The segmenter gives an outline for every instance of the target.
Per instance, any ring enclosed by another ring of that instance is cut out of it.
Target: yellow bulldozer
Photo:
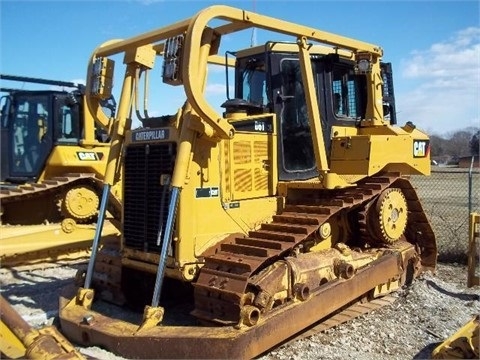
[[[372,44],[233,7],[219,5],[209,7],[184,20],[128,39],[111,41],[95,49],[88,70],[86,102],[93,109],[110,96],[116,57],[122,58],[125,65],[121,94],[114,123],[97,222],[100,229],[107,211],[107,196],[115,182],[116,169],[122,168],[122,246],[115,252],[99,249],[101,242],[97,232],[87,270],[81,276],[84,285],[65,291],[60,300],[59,316],[63,335],[75,343],[89,346],[98,345],[126,358],[253,358],[305,329],[354,304],[375,300],[411,282],[420,272],[435,270],[437,254],[435,237],[409,176],[430,174],[430,145],[428,136],[409,121],[403,125],[397,125],[391,63],[382,62],[383,48]],[[168,98],[174,85],[184,90],[185,98],[175,115],[149,116],[160,109],[145,109],[141,128],[132,129],[133,105],[154,92]],[[224,79],[226,97],[216,105],[207,100],[207,87],[219,72]],[[124,318],[105,302],[144,310],[140,319]],[[271,39],[258,46],[248,45],[249,33],[254,30]]]
[[[0,196],[1,216],[0,239],[0,260],[3,267],[42,261],[55,261],[63,258],[72,259],[87,255],[95,233],[95,226],[105,167],[110,147],[108,134],[110,130],[116,106],[114,98],[105,99],[97,108],[88,108],[85,102],[85,87],[77,83],[21,76],[1,74],[0,79],[5,82],[22,82],[22,89],[1,86],[1,171]],[[110,213],[120,216],[120,192],[109,194]],[[118,230],[111,222],[107,222],[102,234],[113,239],[118,235]],[[40,90],[25,90],[25,84],[39,87],[46,86]]]

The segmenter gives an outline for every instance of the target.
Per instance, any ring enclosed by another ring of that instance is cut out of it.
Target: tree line
[[[438,135],[432,134],[430,135],[431,149],[431,158],[446,162],[452,159],[457,159],[461,157],[476,155],[479,155],[480,149],[479,143],[480,135],[480,128],[473,127],[469,127],[462,130],[460,130],[444,135]]]

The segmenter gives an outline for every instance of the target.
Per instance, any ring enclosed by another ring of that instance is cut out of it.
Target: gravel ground
[[[391,304],[332,329],[277,348],[262,356],[260,360],[281,359],[289,360],[330,359],[394,359],[427,359],[437,344],[451,335],[475,315],[480,313],[480,304],[479,287],[466,288],[466,265],[439,263],[435,276],[429,273],[420,276],[410,287],[400,290],[395,294],[396,300]],[[47,267],[33,271],[0,269],[0,290],[2,294],[31,326],[39,327],[53,322],[57,314],[58,294],[61,288],[71,282],[75,274],[77,265],[67,264],[61,266]],[[95,347],[85,348],[78,348],[85,356],[101,359],[122,359],[106,351]]]

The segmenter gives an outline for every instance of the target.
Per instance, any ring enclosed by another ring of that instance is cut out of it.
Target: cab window
[[[352,67],[337,65],[335,65],[332,74],[332,95],[333,108],[335,116],[344,120],[356,120],[364,118],[366,106],[364,98],[365,77],[364,75],[357,75]]]
[[[58,108],[58,127],[57,131],[58,133],[57,142],[78,143],[80,136],[80,131],[78,117],[78,112],[70,106],[66,104],[61,104]]]
[[[315,160],[308,116],[305,93],[298,59],[290,59],[286,58],[281,60],[281,69],[282,81],[281,94],[283,98],[281,116],[282,150],[284,157],[284,169],[288,172],[302,172],[314,169],[316,165]]]
[[[263,62],[256,59],[251,59],[246,66],[246,67],[241,74],[242,84],[242,98],[248,102],[257,105],[263,106],[267,104],[266,82],[266,78],[265,67]]]

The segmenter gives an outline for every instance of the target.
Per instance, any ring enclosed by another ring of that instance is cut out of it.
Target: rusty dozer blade
[[[398,278],[403,270],[397,253],[382,256],[348,280],[342,279],[324,285],[314,292],[304,301],[284,305],[271,313],[260,318],[256,325],[250,327],[244,326],[158,326],[139,330],[139,325],[116,319],[107,317],[99,313],[85,308],[78,303],[76,298],[61,300],[59,314],[62,331],[71,341],[88,346],[101,346],[121,356],[129,358],[237,358],[247,359],[255,357],[271,349],[280,343],[366,294],[377,286]]]
[[[37,330],[31,327],[15,310],[4,297],[0,295],[1,334],[0,349],[1,353],[9,358],[36,359],[73,359],[81,360],[85,359],[58,331],[55,327],[50,326]]]
[[[480,316],[476,315],[456,332],[435,348],[432,353],[432,359],[478,359],[480,354],[479,348],[480,338],[479,331],[480,333]]]

